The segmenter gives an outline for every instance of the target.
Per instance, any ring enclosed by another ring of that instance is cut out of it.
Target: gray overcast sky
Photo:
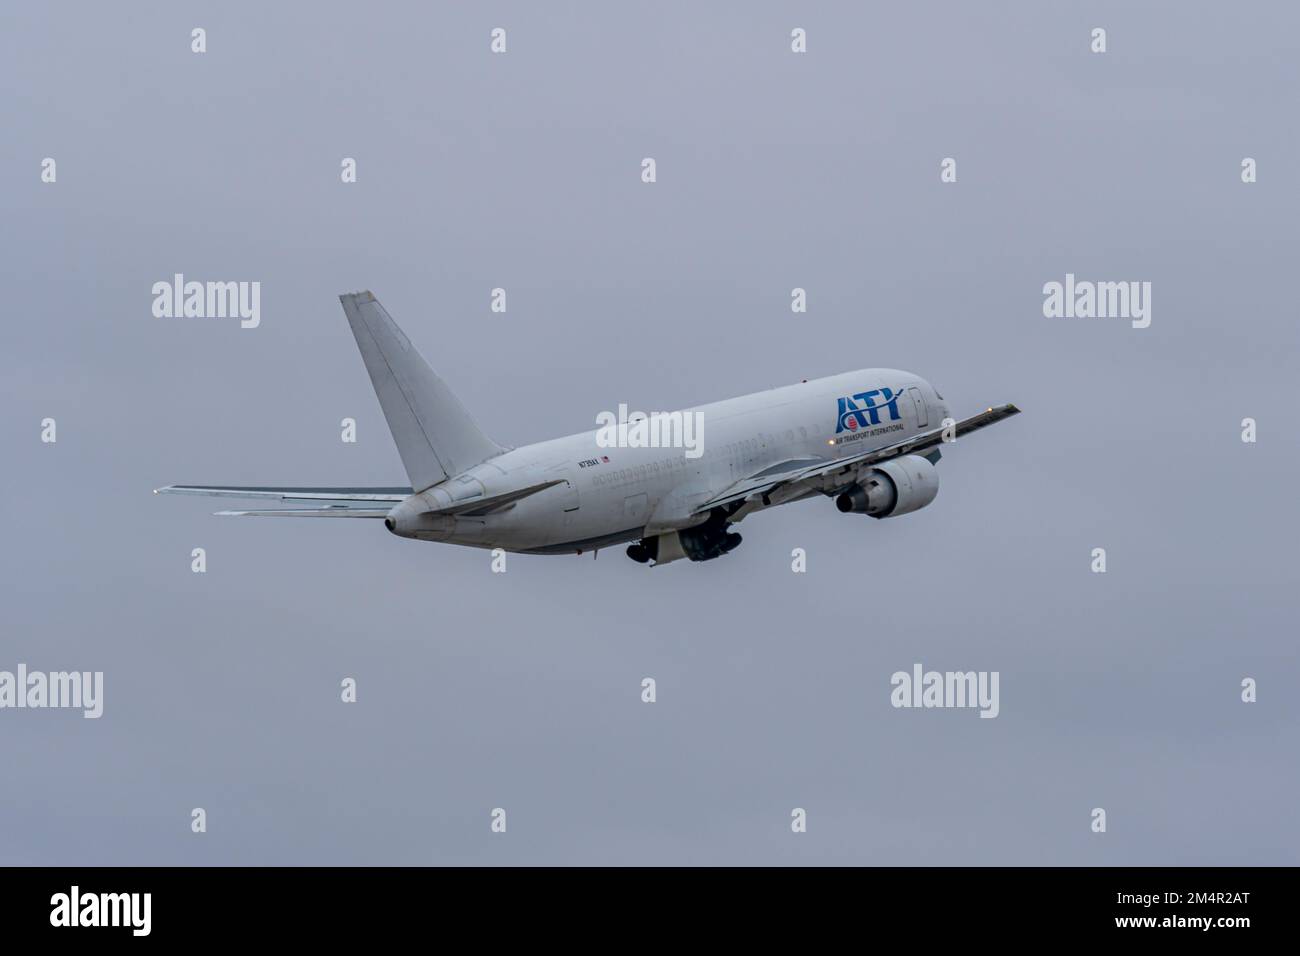
[[[0,863],[444,863],[1289,864],[1300,862],[1294,481],[1300,460],[1291,414],[1297,358],[1297,7],[1280,3],[547,4],[7,4],[0,14],[0,84],[5,120],[0,204],[8,318],[0,326],[4,507],[2,668],[104,670],[105,714],[98,722],[67,711],[0,711]],[[893,522],[843,516],[821,498],[746,520],[743,546],[722,560],[647,570],[614,550],[592,557],[510,557],[506,575],[490,574],[488,553],[393,538],[376,522],[218,520],[212,501],[153,497],[163,483],[398,484],[405,477],[335,296],[371,288],[493,437],[512,446],[593,427],[602,408],[670,409],[874,364],[911,369],[935,382],[959,415],[1013,400],[1025,413],[947,451],[936,504]],[[938,670],[1000,670],[1001,716],[891,708],[889,676],[918,662]],[[151,285],[173,275],[262,282],[262,325],[151,317]],[[1152,324],[1043,318],[1041,288],[1065,276],[1152,282]],[[357,445],[338,441],[343,416],[359,420]],[[342,677],[358,679],[358,704],[338,701]],[[508,29],[508,54],[487,52],[495,26]],[[494,286],[508,289],[508,314],[488,312]],[[491,808],[507,808],[508,833],[489,833]],[[1107,28],[1109,53],[1088,52],[1094,26]],[[339,183],[342,157],[358,159],[357,184]],[[792,287],[808,289],[808,314],[790,313]],[[790,833],[791,808],[808,809],[808,833]],[[190,808],[207,809],[208,833],[190,833]],[[58,419],[57,444],[38,441],[42,418]],[[208,573],[190,573],[191,548],[207,548]],[[1089,572],[1092,548],[1108,549],[1108,573]],[[208,53],[190,53],[192,27],[207,28]],[[808,53],[790,53],[791,28],[808,30]],[[1259,182],[1240,182],[1242,157],[1258,159]],[[958,159],[958,183],[938,182],[945,156]],[[1245,416],[1259,419],[1259,443],[1239,440]],[[658,160],[658,183],[639,182],[644,156]],[[1089,831],[1092,807],[1107,809],[1108,833]],[[1259,703],[1239,701],[1245,676],[1258,680]],[[790,573],[793,547],[807,549],[808,573]],[[644,676],[657,679],[658,703],[640,703]],[[57,184],[39,182],[45,156],[57,159]]]

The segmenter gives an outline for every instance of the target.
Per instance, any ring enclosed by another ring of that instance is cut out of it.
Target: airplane
[[[794,384],[662,415],[660,421],[700,423],[696,447],[686,446],[682,429],[649,429],[656,416],[617,422],[615,426],[514,448],[504,448],[485,436],[458,399],[417,350],[370,291],[339,297],[410,482],[409,487],[281,487],[170,485],[154,493],[217,496],[310,503],[305,507],[216,512],[220,515],[382,519],[389,532],[402,537],[529,554],[578,554],[624,544],[631,560],[655,566],[685,558],[698,563],[730,553],[743,539],[730,528],[757,511],[821,495],[832,498],[839,512],[882,518],[901,516],[928,506],[938,494],[941,446],[1020,412],[1013,403],[990,408],[961,421],[951,420],[946,400],[927,380],[906,371],[870,368]],[[666,434],[678,447],[654,441]]]

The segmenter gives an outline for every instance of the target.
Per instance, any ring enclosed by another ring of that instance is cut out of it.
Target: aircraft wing
[[[766,468],[729,486],[718,495],[697,507],[694,513],[701,513],[717,506],[746,498],[750,495],[773,489],[784,483],[800,479],[807,472],[827,463],[825,459],[808,458],[787,460]]]
[[[779,463],[734,484],[715,497],[698,506],[693,513],[698,514],[757,495],[767,497],[779,492],[780,500],[790,500],[817,489],[820,478],[841,473],[846,475],[860,467],[927,450],[943,444],[945,429],[940,427],[886,446],[831,460],[812,459]],[[1012,403],[992,408],[956,423],[951,430],[954,438],[973,432],[1019,413],[1019,409]]]

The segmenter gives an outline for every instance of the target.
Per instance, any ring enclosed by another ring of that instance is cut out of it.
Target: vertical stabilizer
[[[501,453],[504,449],[485,437],[459,400],[419,353],[370,291],[339,296],[394,440],[414,490],[418,492]]]

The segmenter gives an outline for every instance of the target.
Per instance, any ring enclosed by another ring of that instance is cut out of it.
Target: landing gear
[[[729,532],[722,529],[703,531],[696,529],[690,529],[679,533],[686,556],[693,561],[705,561],[719,557],[737,547],[743,540],[739,533]]]
[[[682,549],[690,560],[695,561],[711,560],[731,551],[742,542],[742,536],[729,530],[729,512],[721,508],[716,508],[710,514],[709,518],[705,523],[679,532]]]
[[[627,556],[638,563],[654,562],[660,564],[683,557],[699,562],[714,559],[736,548],[743,540],[740,534],[729,531],[728,513],[720,508],[714,510],[707,521],[700,525],[679,531],[649,537],[627,547]]]

